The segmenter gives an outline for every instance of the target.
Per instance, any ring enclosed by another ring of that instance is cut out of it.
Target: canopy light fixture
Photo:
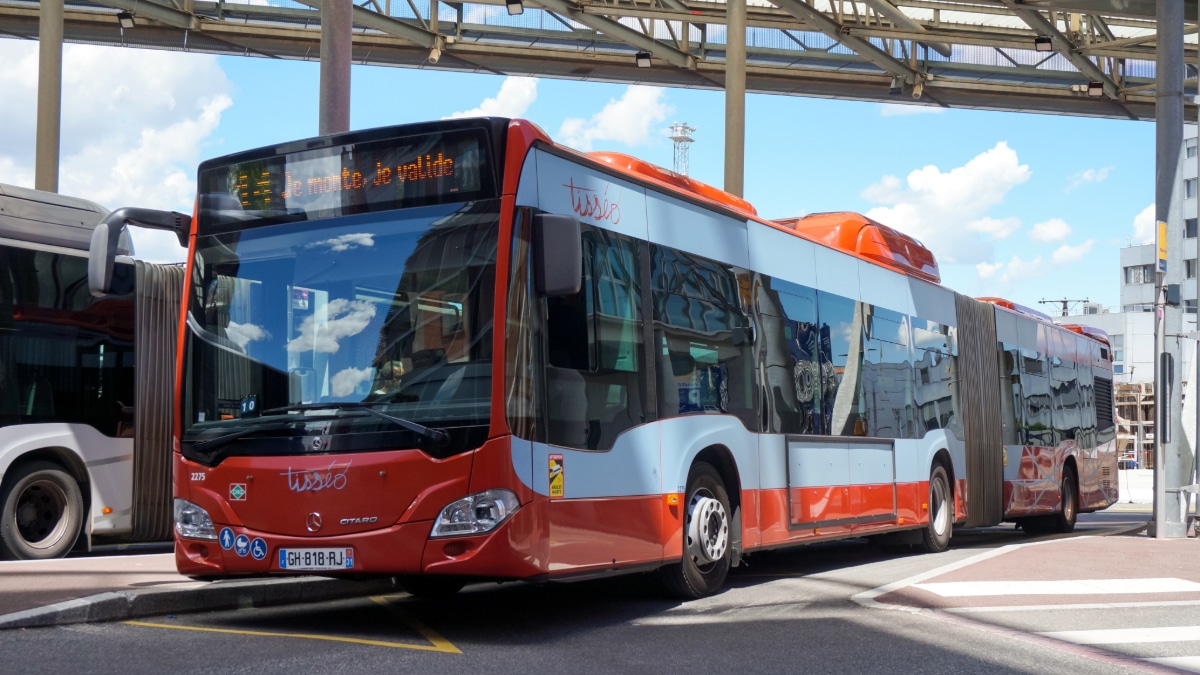
[[[637,67],[642,68],[647,68],[651,67],[651,53],[642,51],[637,53],[635,57]]]
[[[117,15],[119,23],[122,29],[129,29],[135,26],[134,14],[124,11],[120,11]]]
[[[1089,82],[1087,89],[1088,96],[1093,97],[1100,97],[1104,95],[1104,86],[1102,82]]]
[[[1034,41],[1035,50],[1039,52],[1049,52],[1053,51],[1053,42],[1051,37],[1045,36],[1037,36]]]
[[[524,9],[522,0],[506,0],[506,6],[509,15],[518,15],[523,14]]]

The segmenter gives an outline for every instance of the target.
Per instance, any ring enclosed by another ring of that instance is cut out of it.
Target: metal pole
[[[39,28],[39,60],[35,162],[35,188],[40,191],[58,192],[60,145],[62,65],[64,0],[44,0],[40,3]]]
[[[1182,202],[1180,193],[1184,70],[1183,47],[1184,0],[1160,0],[1156,5],[1156,25],[1158,36],[1156,51],[1156,220],[1167,224],[1165,241],[1169,242],[1167,273],[1158,275],[1158,291],[1166,284],[1179,284],[1182,280],[1182,245],[1183,241]],[[1158,538],[1178,538],[1186,536],[1180,489],[1185,471],[1190,473],[1190,455],[1185,469],[1181,417],[1181,355],[1179,334],[1182,328],[1181,307],[1161,305],[1162,315],[1158,322],[1159,359],[1156,368],[1156,380],[1158,384],[1157,406],[1154,523],[1154,536]],[[1171,370],[1164,371],[1163,355]]]
[[[726,62],[725,67],[725,141],[724,190],[738,196],[743,196],[744,188],[745,105],[746,69],[746,9],[745,0],[727,0]]]
[[[351,64],[352,52],[352,0],[323,0],[321,8],[321,48],[319,124],[320,135],[344,132],[349,130]]]
[[[1197,397],[1194,407],[1195,413],[1195,430],[1192,447],[1192,467],[1186,482],[1195,487],[1200,481],[1200,421],[1200,341],[1197,341],[1194,354],[1196,386],[1191,389]],[[1198,111],[1196,122],[1197,137],[1196,141],[1197,145],[1196,160],[1198,193],[1193,214],[1200,221],[1200,111]],[[1196,276],[1196,312],[1192,328],[1193,331],[1200,330],[1200,272]],[[1192,516],[1193,523],[1200,515],[1200,495],[1195,495],[1196,502],[1192,502],[1194,493],[1185,493],[1187,503],[1194,504]],[[1192,101],[1200,104],[1200,79],[1198,79],[1196,96]],[[1200,25],[1200,0],[1196,0],[1197,25]],[[1197,49],[1197,72],[1200,73],[1200,49]],[[1200,244],[1197,251],[1200,252]]]

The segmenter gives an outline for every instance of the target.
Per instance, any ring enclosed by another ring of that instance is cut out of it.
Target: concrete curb
[[[396,591],[396,587],[390,579],[355,581],[306,577],[300,578],[215,582],[193,587],[174,589],[155,589],[109,592],[0,616],[0,630],[123,620],[165,614],[277,606],[334,600]]]

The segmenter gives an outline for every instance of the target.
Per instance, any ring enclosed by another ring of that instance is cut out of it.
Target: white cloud
[[[445,119],[485,116],[514,117],[522,117],[537,98],[537,90],[538,78],[510,76],[505,78],[496,97],[492,98],[486,98],[478,107],[468,110],[453,113]]]
[[[1012,259],[1005,265],[1005,269],[999,280],[1002,284],[1007,285],[1013,282],[1026,280],[1042,276],[1045,270],[1042,264],[1043,260],[1041,256],[1037,256],[1031,260],[1025,261],[1014,255]]]
[[[317,324],[313,315],[306,317],[300,327],[300,336],[288,342],[287,347],[288,352],[301,352],[312,350],[322,353],[336,353],[339,349],[339,340],[353,336],[364,330],[376,313],[376,306],[368,301],[355,301],[339,298],[329,302],[326,307],[326,318]]]
[[[995,275],[1000,269],[1004,267],[1004,263],[993,263],[981,262],[975,266],[978,274],[981,279],[989,279],[995,276]]]
[[[916,115],[937,114],[941,114],[945,112],[944,108],[938,106],[915,104],[884,103],[880,105],[880,116],[885,117],[910,116]]]
[[[931,248],[942,263],[976,263],[990,260],[992,252],[991,243],[981,239],[980,234],[985,232],[997,238],[1007,237],[1019,222],[1012,219],[984,220],[984,213],[1003,202],[1010,189],[1029,180],[1031,173],[1027,165],[1020,164],[1016,153],[1003,141],[960,166],[944,173],[934,165],[912,171],[903,183],[894,176],[885,176],[862,192],[864,198],[887,206],[873,208],[865,215],[917,238]],[[979,229],[964,227],[968,223]]]
[[[63,53],[63,73],[59,192],[89,199],[109,208],[136,206],[174,210],[191,214],[195,191],[194,175],[204,145],[219,123],[222,112],[231,105],[231,85],[214,55],[80,45],[65,45]],[[0,39],[0,121],[0,181],[32,187],[36,130],[36,86],[38,43]],[[139,255],[149,254],[150,259],[182,260],[185,254],[170,234],[146,237],[143,230],[132,232]]]
[[[340,252],[354,249],[360,247],[373,247],[375,242],[371,233],[350,233],[333,238],[307,244],[305,248],[315,248],[323,246],[328,246],[331,252]]]
[[[353,367],[349,367],[333,375],[330,381],[333,396],[346,396],[352,393],[358,384],[371,378],[373,373],[371,368],[358,369]]]
[[[226,327],[225,332],[226,337],[244,351],[246,346],[253,341],[264,339],[269,337],[269,333],[262,327],[252,323],[240,324],[230,320]]]
[[[1068,223],[1058,218],[1054,218],[1043,222],[1035,224],[1029,232],[1029,236],[1032,240],[1044,243],[1051,243],[1063,241],[1072,233],[1072,229]]]
[[[1156,213],[1155,204],[1152,203],[1148,206],[1135,217],[1133,223],[1134,231],[1132,243],[1136,245],[1141,244],[1154,243],[1156,240],[1156,222],[1155,217]]]
[[[1001,240],[1005,239],[1022,226],[1020,220],[1012,217],[1000,219],[996,219],[988,217],[984,217],[967,224],[967,228],[973,231],[991,235],[994,239]]]
[[[556,137],[566,144],[583,151],[590,151],[596,142],[613,141],[632,146],[644,144],[650,139],[653,130],[657,130],[673,110],[663,99],[665,92],[664,88],[636,85],[628,87],[620,99],[610,100],[603,109],[589,120],[570,118],[564,120]]]
[[[1070,178],[1070,182],[1063,192],[1069,192],[1087,183],[1096,183],[1103,182],[1116,167],[1108,166],[1098,169],[1089,169],[1076,173]]]
[[[1062,265],[1077,262],[1087,255],[1095,243],[1095,239],[1090,239],[1074,247],[1065,244],[1054,251],[1051,258],[1054,263]]]

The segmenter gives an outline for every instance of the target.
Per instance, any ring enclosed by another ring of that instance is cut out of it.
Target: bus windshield
[[[293,431],[285,437],[362,435],[356,442],[342,444],[345,451],[395,448],[403,431],[376,416],[354,413],[320,414],[319,404],[354,403],[368,403],[385,414],[440,428],[486,427],[490,404],[494,286],[499,200],[481,200],[256,227],[238,231],[198,236],[190,284],[184,392],[184,441],[193,443],[242,432],[259,425],[277,429],[281,420],[293,420]],[[244,433],[231,453],[259,454],[254,445],[271,446],[281,434]],[[269,454],[291,454],[299,445],[275,443]],[[339,451],[336,443],[322,452]]]

